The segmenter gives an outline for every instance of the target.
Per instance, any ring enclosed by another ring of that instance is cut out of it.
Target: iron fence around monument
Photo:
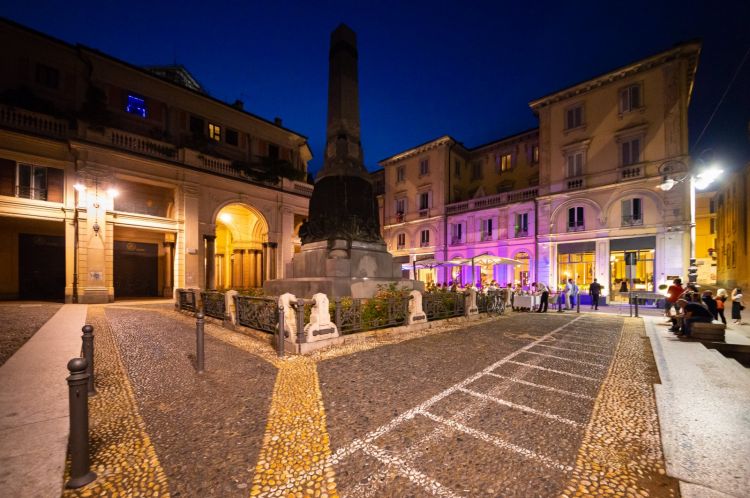
[[[226,305],[225,300],[225,295],[223,292],[213,291],[205,291],[201,293],[204,315],[224,320],[225,316]]]
[[[348,334],[356,332],[403,325],[407,322],[409,301],[411,296],[384,299],[378,298],[365,299],[359,298],[336,298],[334,302],[334,319],[340,334]]]
[[[235,304],[236,320],[238,324],[250,328],[271,333],[275,333],[279,324],[278,298],[272,297],[263,297],[241,296],[234,296]]]
[[[195,292],[191,289],[177,289],[178,303],[179,310],[186,311],[197,312],[197,305],[195,297]]]
[[[430,321],[465,315],[466,297],[463,293],[451,292],[439,292],[425,292],[423,295],[423,309],[429,322]]]

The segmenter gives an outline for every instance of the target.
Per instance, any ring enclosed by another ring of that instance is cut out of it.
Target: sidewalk
[[[668,474],[680,480],[680,489],[683,497],[750,496],[750,370],[697,342],[681,341],[668,332],[663,317],[645,316],[644,321],[651,343],[662,384],[654,385],[664,452]],[[750,345],[750,325],[737,326],[730,323],[727,329],[727,342]]]
[[[37,333],[0,368],[0,487],[4,496],[47,497],[60,496],[63,484],[62,480],[67,452],[69,425],[68,415],[67,362],[72,358],[80,355],[81,343],[81,328],[86,321],[87,305],[64,305]]]

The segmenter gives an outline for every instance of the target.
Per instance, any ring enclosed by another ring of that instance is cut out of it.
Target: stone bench
[[[691,337],[703,341],[707,341],[724,342],[725,338],[725,332],[726,326],[721,323],[703,323],[700,322],[691,324]]]

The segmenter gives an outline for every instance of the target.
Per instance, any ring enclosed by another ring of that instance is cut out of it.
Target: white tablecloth
[[[539,296],[523,295],[515,295],[513,303],[514,308],[526,308],[531,310],[538,304],[539,300]]]

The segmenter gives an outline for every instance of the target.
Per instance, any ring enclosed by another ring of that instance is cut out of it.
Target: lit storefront
[[[530,284],[529,279],[530,257],[528,253],[523,251],[516,254],[514,258],[522,263],[522,264],[514,268],[514,284],[520,284],[523,288],[527,288]]]
[[[595,277],[595,241],[560,244],[557,247],[558,286],[563,286],[571,277],[581,290],[587,289]]]
[[[655,286],[654,280],[655,270],[655,252],[656,238],[651,236],[620,239],[611,239],[610,244],[610,281],[611,289],[615,292],[625,292],[632,290],[647,292],[654,292]],[[627,252],[636,254],[637,260],[633,277],[633,288],[630,289],[629,277],[627,273],[626,256]]]

